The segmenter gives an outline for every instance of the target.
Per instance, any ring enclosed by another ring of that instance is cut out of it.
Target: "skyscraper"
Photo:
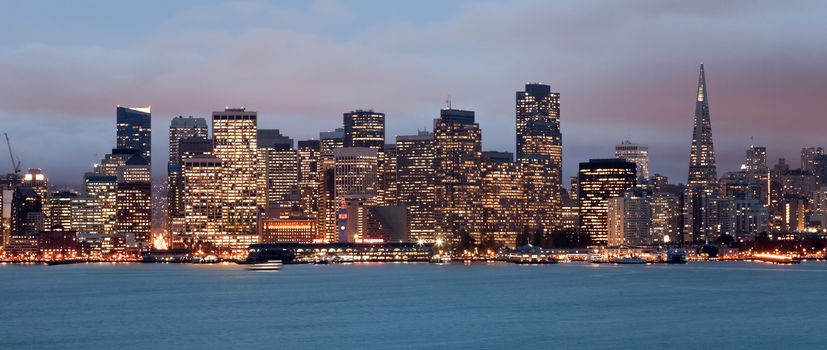
[[[149,163],[139,154],[134,154],[118,171],[116,192],[117,214],[117,233],[125,234],[134,237],[138,249],[145,251],[151,249],[151,220],[152,206]]]
[[[259,205],[265,208],[288,208],[299,203],[299,190],[298,186],[299,164],[298,153],[293,147],[293,140],[283,135],[276,129],[259,129],[258,138],[259,184]]]
[[[336,149],[344,147],[344,129],[340,128],[333,131],[320,133],[320,150],[317,164],[318,174],[318,221],[319,239],[323,239],[329,241],[335,241],[337,234],[336,216],[339,208],[339,204],[335,196],[335,175],[334,152]]]
[[[203,118],[185,117],[179,116],[172,119],[169,129],[169,159],[167,168],[168,172],[167,177],[167,201],[165,226],[167,231],[171,236],[173,229],[173,223],[176,218],[180,219],[183,211],[183,185],[180,144],[185,140],[194,138],[203,140],[209,138],[207,121]]]
[[[714,151],[708,98],[707,85],[705,79],[704,67],[701,63],[700,70],[696,101],[696,106],[690,156],[690,161],[687,186],[692,187],[697,187],[708,193],[713,193],[717,182],[717,175]]]
[[[746,157],[745,170],[749,173],[754,175],[763,174],[767,173],[768,170],[766,154],[766,147],[760,146],[751,145],[746,151]]]
[[[344,136],[344,147],[364,147],[373,148],[381,151],[385,144],[385,115],[371,110],[356,110],[343,114]]]
[[[236,254],[243,254],[251,243],[255,243],[258,239],[257,224],[258,220],[257,189],[258,166],[256,153],[257,149],[257,112],[247,111],[243,108],[228,108],[222,111],[212,113],[214,150],[213,154],[221,160],[224,171],[222,177],[222,231],[225,235],[218,244],[219,249],[228,249]]]
[[[93,198],[99,202],[100,208],[101,223],[102,227],[100,233],[108,235],[116,234],[117,230],[117,176],[112,176],[89,172],[84,175],[84,190],[87,196]]]
[[[305,215],[314,219],[318,217],[319,207],[319,173],[318,166],[320,149],[321,145],[319,140],[304,140],[298,141],[299,173],[298,178],[300,202],[300,207]],[[317,225],[313,224],[313,229],[318,230]]]
[[[814,162],[816,158],[824,153],[823,147],[808,147],[806,148],[802,148],[801,153],[801,169],[805,171],[813,171]]]
[[[618,245],[644,245],[653,243],[653,237],[651,236],[652,216],[652,209],[648,200],[643,192],[639,190],[632,189],[627,191],[621,196],[607,199],[607,223],[608,229],[607,244],[611,246]]]
[[[562,138],[560,130],[560,94],[551,90],[549,85],[541,84],[525,84],[525,91],[516,91],[516,157],[522,173],[526,203],[525,208],[524,221],[528,228],[560,228],[561,216],[562,162]]]
[[[648,181],[649,177],[649,167],[648,146],[628,141],[622,141],[621,143],[615,145],[615,158],[621,158],[634,163],[637,165],[637,173],[638,179]]]
[[[405,206],[407,211],[410,225],[410,236],[412,240],[432,243],[436,242],[435,229],[435,220],[434,211],[436,199],[435,186],[435,164],[434,133],[420,132],[416,135],[396,136],[397,183],[397,196],[399,205]]]
[[[523,231],[525,198],[522,183],[522,178],[518,164],[514,162],[513,153],[486,151],[483,155],[483,160],[481,172],[482,182],[481,192],[482,202],[482,226],[479,241],[494,241],[498,246],[515,247],[518,235]]]
[[[465,235],[473,237],[479,235],[482,215],[481,180],[481,131],[478,124],[474,121],[474,112],[454,109],[441,109],[439,118],[434,121],[436,170],[435,177],[436,203],[435,207],[436,231],[437,239],[441,238],[455,244]]]
[[[208,139],[209,137],[208,127],[206,119],[202,118],[177,116],[179,117],[172,118],[169,129],[169,161],[172,163],[177,163],[180,158],[180,143],[182,139],[195,138]]]
[[[184,222],[183,232],[173,241],[178,245],[194,250],[212,251],[224,245],[221,228],[222,218],[222,203],[224,199],[222,188],[222,177],[224,173],[224,168],[220,159],[213,156],[198,155],[182,161],[182,174],[184,186],[183,194],[184,210],[183,214]]]
[[[607,199],[620,196],[628,189],[635,186],[637,175],[635,164],[622,159],[592,159],[588,162],[580,163],[578,176],[579,192],[578,196],[579,202],[579,230],[590,238],[591,244],[600,245],[607,244],[608,235],[607,218]]]
[[[369,233],[365,224],[367,217],[367,207],[377,205],[376,200],[378,181],[377,175],[378,171],[377,164],[378,151],[372,148],[360,147],[347,147],[334,150],[335,178],[335,198],[339,205],[339,210],[337,218],[337,234],[336,241],[345,242],[358,242],[368,237]]]
[[[117,126],[117,148],[122,149],[130,149],[137,150],[150,165],[151,163],[151,107],[126,107],[118,106],[116,110]]]

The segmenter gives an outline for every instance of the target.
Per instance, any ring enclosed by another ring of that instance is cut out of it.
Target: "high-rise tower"
[[[708,100],[708,96],[703,64],[701,64],[700,69],[695,111],[694,120],[693,134],[691,146],[690,163],[687,183],[689,187],[698,187],[709,193],[713,192],[717,179],[716,164],[715,160]]]
[[[249,244],[255,243],[258,239],[257,225],[258,217],[257,188],[258,169],[256,153],[257,147],[257,112],[247,111],[243,108],[227,108],[223,111],[213,112],[212,128],[214,145],[213,155],[221,159],[224,172],[221,179],[223,200],[222,209],[222,232],[224,236],[214,245],[221,249],[227,248],[236,253],[244,252]]]
[[[130,149],[137,150],[146,161],[151,164],[151,107],[126,107],[118,106],[116,111],[117,113],[117,149]]]
[[[525,84],[525,91],[516,91],[516,158],[521,170],[524,182],[525,204],[525,226],[533,229],[559,227],[561,220],[561,199],[562,139],[560,129],[560,93],[552,92],[549,84]]]

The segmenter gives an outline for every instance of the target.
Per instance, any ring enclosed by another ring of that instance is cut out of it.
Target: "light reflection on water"
[[[465,349],[548,348],[827,348],[822,329],[827,322],[827,280],[818,273],[827,272],[827,262],[807,262],[796,265],[774,265],[744,262],[703,262],[684,265],[599,265],[576,263],[530,266],[499,264],[402,264],[288,265],[276,273],[251,272],[239,265],[113,264],[87,264],[52,266],[0,265],[0,349],[95,348],[131,349],[180,347],[193,348],[314,348],[377,349],[442,348]]]

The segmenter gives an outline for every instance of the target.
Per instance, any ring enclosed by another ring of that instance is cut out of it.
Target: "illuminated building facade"
[[[49,203],[47,215],[48,219],[44,229],[54,231],[67,231],[72,229],[73,225],[73,205],[78,195],[72,191],[61,191],[53,192],[48,199]]]
[[[98,201],[100,206],[100,213],[102,224],[101,234],[115,234],[117,231],[117,176],[104,175],[90,172],[84,175],[84,190],[86,195]]]
[[[119,234],[124,234],[134,237],[137,248],[143,251],[151,249],[151,219],[152,207],[150,173],[149,163],[139,154],[135,154],[118,170],[116,192],[117,214],[117,222],[116,229]]]
[[[320,132],[320,143],[319,159],[317,163],[317,168],[319,173],[318,180],[318,208],[319,212],[317,217],[318,223],[317,227],[319,231],[318,236],[319,239],[330,242],[336,241],[337,231],[337,217],[340,205],[336,198],[335,189],[335,175],[334,152],[336,149],[344,147],[344,129],[339,128],[331,132]]]
[[[299,204],[304,214],[312,218],[317,218],[319,211],[319,170],[318,165],[321,145],[319,140],[304,140],[298,142],[297,152],[298,156],[298,182],[300,203]]]
[[[182,174],[184,186],[183,196],[184,206],[184,228],[173,240],[173,246],[212,252],[218,248],[229,246],[233,242],[225,242],[222,234],[222,206],[224,198],[223,194],[222,179],[225,169],[220,158],[212,156],[200,155],[183,160],[183,170]]]
[[[803,171],[814,171],[814,164],[817,157],[823,155],[824,151],[823,147],[808,147],[801,149],[801,164],[800,169]]]
[[[435,229],[435,218],[434,214],[436,201],[435,182],[435,164],[434,133],[420,132],[416,135],[404,136],[396,136],[397,183],[397,203],[406,207],[409,221],[411,239],[415,241],[421,240],[430,243],[436,242]]]
[[[562,166],[562,136],[560,130],[560,94],[551,90],[549,85],[541,84],[525,84],[525,91],[516,91],[516,157],[522,171],[526,204],[525,224],[528,229],[548,229],[559,228],[561,216]]]
[[[624,141],[615,145],[615,157],[624,159],[637,165],[637,173],[638,179],[648,181],[649,177],[649,159],[648,146],[628,141]]]
[[[371,110],[357,110],[343,114],[344,136],[344,147],[365,147],[375,149],[379,151],[383,150],[385,143],[385,115]]]
[[[598,245],[605,245],[608,241],[607,212],[607,199],[620,196],[628,189],[635,186],[637,175],[635,164],[622,159],[592,159],[588,162],[580,163],[578,176],[579,192],[578,196],[579,202],[579,231],[590,238],[591,244]]]
[[[212,126],[214,146],[214,155],[222,160],[224,171],[222,178],[222,233],[226,235],[221,242],[226,244],[229,249],[239,253],[245,251],[248,245],[257,241],[259,236],[257,227],[258,217],[258,166],[256,153],[257,149],[257,113],[240,108],[228,108],[220,112],[213,112]]]
[[[116,109],[117,145],[117,149],[129,149],[136,150],[146,160],[148,164],[151,164],[151,107],[124,107],[118,106]]]
[[[390,177],[394,171],[394,165],[390,159],[386,159],[385,148],[385,114],[368,110],[356,110],[343,114],[344,138],[344,147],[364,147],[378,150],[377,193],[376,202],[380,204],[392,204],[394,195],[391,193],[394,179],[385,177],[384,173],[387,168]],[[385,199],[387,193],[389,198]]]
[[[316,221],[313,219],[301,219],[295,218],[293,219],[269,219],[262,222],[263,226],[262,231],[261,243],[313,243],[316,236]]]
[[[378,183],[377,175],[378,171],[378,151],[372,148],[358,147],[347,147],[334,150],[335,178],[335,197],[340,206],[337,217],[337,236],[335,241],[346,242],[353,242],[361,240],[367,237],[366,225],[367,207],[377,205],[376,199]]]
[[[651,236],[654,242],[667,242],[668,236],[668,242],[677,243],[683,242],[682,231],[680,226],[681,220],[681,213],[680,198],[673,193],[657,191],[648,196],[648,199],[651,210]]]
[[[482,220],[481,171],[482,156],[481,147],[481,130],[475,121],[474,112],[454,109],[441,109],[439,118],[434,121],[435,148],[435,191],[436,195],[435,216],[437,239],[442,239],[453,244],[459,243],[462,236],[469,235],[473,237],[479,235]]]
[[[654,242],[651,235],[652,211],[648,200],[641,191],[628,190],[621,196],[607,199],[607,226],[608,230],[607,241],[607,245],[611,246],[622,245],[646,245]]]
[[[191,139],[204,140],[208,139],[209,135],[207,123],[206,119],[200,118],[178,116],[172,119],[169,129],[169,161],[167,167],[168,172],[167,177],[167,205],[165,227],[170,236],[173,230],[173,223],[183,215],[183,188],[181,143],[185,140]]]
[[[483,152],[483,160],[481,172],[482,180],[482,222],[481,235],[474,238],[480,241],[494,241],[497,245],[514,248],[518,237],[523,228],[525,202],[520,169],[513,159],[513,154],[509,152],[489,152]]]
[[[100,200],[96,198],[88,196],[77,196],[72,199],[71,214],[71,226],[70,230],[77,233],[94,234],[104,234],[106,222],[102,212],[102,205]]]
[[[299,189],[298,185],[299,167],[298,153],[293,147],[293,140],[281,134],[279,130],[271,129],[260,129],[258,135],[259,181],[259,204],[266,208],[288,208],[299,203]]]
[[[43,230],[45,221],[45,215],[43,211],[42,198],[32,187],[19,186],[14,189],[11,208],[11,224],[8,243],[7,250],[12,251],[21,251],[29,252],[36,251],[37,245],[38,234]]]
[[[138,153],[138,151],[133,149],[112,149],[112,152],[104,156],[100,163],[95,165],[94,172],[101,175],[112,176],[117,176],[119,168],[125,164],[127,160],[131,158],[134,155]]]
[[[717,175],[711,127],[711,123],[708,99],[707,85],[706,84],[703,64],[701,64],[697,91],[696,106],[694,118],[693,136],[691,146],[689,172],[687,186],[699,188],[707,193],[711,193],[715,191],[715,186],[717,183]]]

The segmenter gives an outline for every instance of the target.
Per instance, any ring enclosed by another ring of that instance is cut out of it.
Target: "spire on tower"
[[[706,100],[707,96],[707,92],[705,79],[704,66],[702,62],[700,65],[700,69],[698,87],[697,100],[698,102],[702,102]]]

